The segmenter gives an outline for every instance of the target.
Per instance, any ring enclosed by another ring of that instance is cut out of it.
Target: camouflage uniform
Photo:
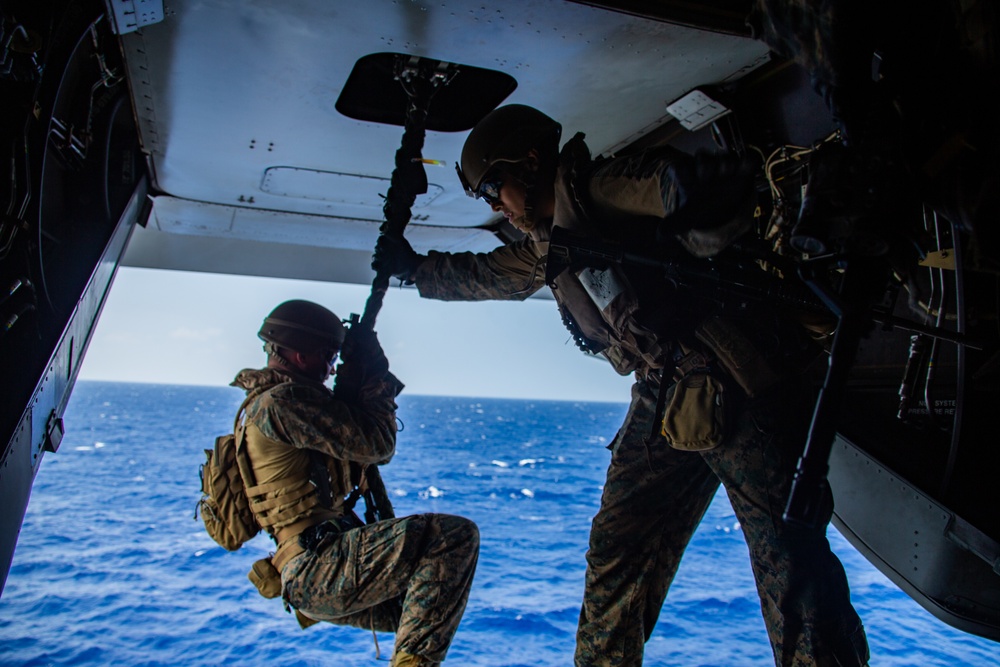
[[[268,530],[275,535],[304,524],[310,527],[284,541],[300,552],[285,562],[274,562],[281,572],[283,600],[309,619],[396,633],[396,651],[420,657],[425,665],[442,662],[463,614],[478,558],[478,531],[474,523],[460,516],[425,514],[361,524],[344,501],[359,480],[360,465],[376,465],[388,462],[395,452],[395,399],[402,386],[392,374],[349,382],[341,380],[362,377],[343,364],[344,372],[332,392],[322,384],[274,368],[241,370],[233,384],[258,395],[248,403],[245,423],[247,448],[257,485],[275,484],[276,480],[315,476],[317,459],[324,461],[331,488],[330,501],[287,515],[291,517]],[[283,488],[268,493],[275,505],[298,494]]]
[[[809,408],[801,383],[788,371],[778,384],[750,399],[725,376],[731,411],[729,433],[718,448],[701,452],[678,451],[660,438],[647,443],[655,417],[660,367],[671,362],[650,363],[648,336],[618,342],[625,355],[611,359],[620,372],[631,358],[636,378],[628,414],[611,446],[613,453],[599,510],[593,521],[587,558],[586,587],[578,630],[575,665],[638,665],[686,546],[721,483],[725,486],[750,548],[754,574],[777,665],[864,665],[869,654],[862,624],[851,605],[845,573],[824,536],[833,501],[820,528],[804,529],[785,526],[781,517],[808,422]],[[670,174],[671,152],[660,151],[630,158],[615,158],[593,168],[585,163],[575,165],[575,197],[592,221],[602,220],[604,234],[623,239],[652,216],[662,218],[675,209],[677,190]],[[423,297],[448,300],[522,299],[541,288],[546,247],[543,238],[527,237],[484,254],[431,252],[411,276]],[[674,349],[674,341],[689,337],[701,314],[692,295],[673,290],[661,278],[634,272],[629,276],[645,296],[621,328],[630,332],[654,330],[663,349]],[[756,319],[762,341],[777,339],[778,326],[771,327]],[[559,195],[557,187],[555,220],[568,219]],[[775,361],[784,353],[783,344],[770,352]]]

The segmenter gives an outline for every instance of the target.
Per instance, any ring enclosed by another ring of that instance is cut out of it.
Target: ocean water
[[[80,382],[65,415],[67,433],[57,454],[46,454],[38,474],[0,606],[0,665],[86,666],[310,665],[338,667],[386,665],[392,650],[392,635],[319,624],[302,631],[278,601],[262,599],[245,576],[253,562],[267,553],[272,543],[260,536],[234,554],[217,547],[193,518],[199,493],[198,468],[215,435],[228,431],[242,394],[237,389]],[[449,654],[448,665],[494,667],[560,667],[571,665],[590,519],[597,510],[609,453],[605,448],[625,414],[626,404],[557,402],[407,396],[400,396],[401,431],[396,459],[382,471],[399,515],[428,511],[466,515],[479,523],[482,539],[481,559],[464,619]],[[647,649],[645,664],[710,667],[772,665],[744,541],[726,496],[719,494],[690,545]],[[927,613],[879,573],[831,527],[830,542],[847,569],[855,605],[866,624],[875,666],[994,666],[1000,664],[1000,644],[954,630]]]

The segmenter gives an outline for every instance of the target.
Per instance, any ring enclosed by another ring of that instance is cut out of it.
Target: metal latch
[[[65,433],[63,419],[53,410],[48,419],[46,426],[46,436],[43,449],[49,452],[55,453],[58,449]]]

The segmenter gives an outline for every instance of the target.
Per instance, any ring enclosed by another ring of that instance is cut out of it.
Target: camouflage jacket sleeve
[[[278,386],[264,394],[248,407],[247,416],[267,437],[291,444],[296,447],[312,449],[341,460],[379,464],[388,462],[394,454],[396,438],[396,405],[395,398],[403,386],[390,372],[380,378],[367,382],[357,401],[344,401],[323,385],[291,383]]]
[[[527,236],[519,240],[486,253],[443,253],[431,251],[426,259],[418,266],[413,278],[422,297],[449,301],[522,300],[539,290],[544,284],[544,244],[536,243]]]

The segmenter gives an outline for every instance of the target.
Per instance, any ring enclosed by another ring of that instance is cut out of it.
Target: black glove
[[[375,332],[366,326],[356,322],[348,330],[340,352],[345,366],[350,366],[353,371],[362,371],[366,377],[378,377],[383,375],[388,371],[389,363],[380,345]]]
[[[412,275],[425,257],[415,252],[409,242],[403,236],[391,234],[381,234],[377,241],[372,260],[372,269],[379,273],[387,272],[391,275],[407,283],[412,284]]]
[[[754,191],[753,163],[732,154],[714,154],[701,151],[693,157],[679,160],[667,167],[667,177],[670,181],[668,200],[664,202],[669,212],[658,236],[665,237],[691,230],[710,229],[727,223],[743,210]]]

